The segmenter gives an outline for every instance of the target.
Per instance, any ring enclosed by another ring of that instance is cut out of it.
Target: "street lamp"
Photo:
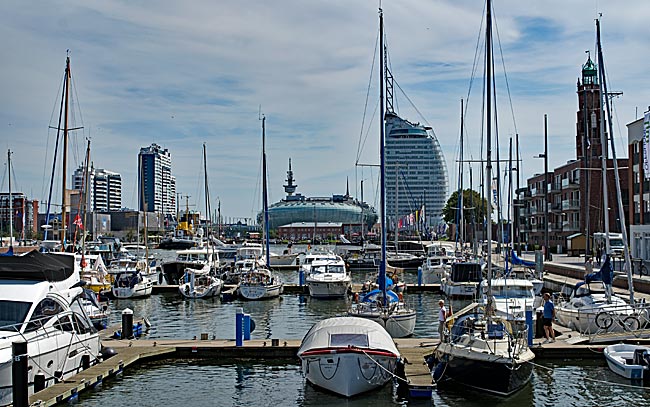
[[[544,222],[545,226],[544,237],[544,245],[545,249],[544,253],[545,257],[544,261],[549,261],[553,259],[550,253],[549,237],[548,210],[548,182],[549,184],[548,175],[548,142],[547,119],[547,114],[544,114],[544,153],[534,157],[537,158],[544,158]]]

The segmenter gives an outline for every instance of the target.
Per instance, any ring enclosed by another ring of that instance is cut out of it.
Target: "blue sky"
[[[71,169],[81,163],[86,137],[90,137],[94,166],[123,174],[123,206],[136,207],[137,156],[139,148],[155,142],[171,151],[178,191],[203,208],[202,143],[207,144],[209,176],[213,207],[220,198],[224,216],[252,217],[260,207],[261,130],[258,115],[260,106],[267,118],[267,149],[271,203],[280,199],[290,157],[300,193],[321,196],[344,192],[347,177],[353,194],[360,194],[355,186],[365,179],[365,199],[375,203],[376,171],[355,169],[355,161],[370,163],[378,162],[377,119],[372,117],[377,103],[376,71],[372,81],[363,131],[364,111],[378,29],[377,2],[362,0],[190,1],[109,1],[79,0],[40,2],[9,0],[0,2],[0,33],[4,54],[0,69],[1,105],[0,112],[0,148],[13,150],[15,188],[38,200],[46,200],[55,133],[47,127],[55,124],[66,53],[70,49],[78,110],[75,122],[86,127],[72,140]],[[615,134],[618,157],[627,155],[625,126],[650,105],[647,75],[650,2],[580,0],[532,2],[494,0],[498,34],[504,58],[496,48],[502,158],[507,156],[508,137],[520,134],[523,179],[541,171],[544,163],[531,157],[543,151],[543,115],[549,116],[549,167],[555,167],[573,158],[577,101],[575,85],[588,50],[595,49],[595,17],[602,12],[602,39],[610,89],[625,92],[615,103]],[[383,2],[391,66],[396,80],[423,116],[396,90],[399,113],[408,120],[426,122],[433,127],[447,159],[451,190],[456,186],[460,99],[467,97],[484,5],[483,1],[404,0]],[[481,93],[480,79],[475,80],[468,105],[466,157],[479,158]],[[360,134],[369,134],[362,152],[357,152]],[[510,95],[506,94],[502,65],[506,65]],[[61,200],[59,179],[53,201]],[[0,189],[7,190],[6,176]]]

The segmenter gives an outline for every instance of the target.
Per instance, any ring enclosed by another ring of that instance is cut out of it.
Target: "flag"
[[[77,214],[74,220],[73,224],[77,226],[79,228],[83,230],[83,224],[81,219],[79,215],[80,214]]]

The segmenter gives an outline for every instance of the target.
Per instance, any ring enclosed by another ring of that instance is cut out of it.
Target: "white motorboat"
[[[285,249],[282,254],[270,252],[270,267],[283,266],[290,266],[299,264],[299,253],[291,253],[289,249]]]
[[[240,276],[240,281],[237,290],[240,296],[247,300],[257,300],[277,297],[283,293],[283,283],[279,275],[274,274],[270,270],[260,267],[247,271]]]
[[[392,339],[382,326],[369,319],[349,317],[336,317],[326,319],[315,324],[306,334],[298,351],[298,355],[301,360],[303,373],[307,380],[314,385],[349,398],[382,386],[392,379],[395,367],[400,354]]]
[[[452,298],[475,298],[478,294],[478,286],[482,278],[483,265],[478,261],[473,260],[471,261],[457,261],[451,264],[451,269],[448,274],[443,277],[441,283],[441,288],[447,297]]]
[[[328,298],[345,297],[349,291],[351,286],[351,275],[346,269],[345,261],[337,255],[335,259],[316,259],[311,263],[310,272],[305,278],[305,282],[308,286],[310,295],[317,298]]]
[[[319,260],[336,260],[340,257],[333,252],[329,250],[318,249],[313,251],[306,253],[300,265],[299,269],[306,277],[311,271],[311,266],[314,261]]]
[[[152,280],[144,276],[137,270],[123,270],[118,273],[115,278],[112,289],[112,295],[118,299],[133,298],[149,296],[152,291],[153,284]]]
[[[183,297],[192,299],[199,298],[207,298],[217,296],[219,295],[223,287],[223,282],[220,278],[215,277],[210,274],[210,268],[206,266],[204,269],[198,270],[187,268],[183,280],[183,281],[179,286],[179,291]]]
[[[0,321],[0,405],[9,405],[12,401],[12,342],[26,341],[28,353],[28,372],[29,394],[33,394],[34,375],[44,375],[46,387],[55,383],[55,376],[59,375],[64,379],[68,378],[81,370],[82,358],[89,356],[92,364],[97,362],[101,347],[99,335],[84,313],[82,301],[83,289],[77,285],[81,281],[72,255],[61,255],[43,254],[35,251],[22,256],[0,256],[0,307],[2,311]]]
[[[379,289],[375,289],[359,297],[359,299],[353,303],[347,314],[352,317],[358,317],[372,320],[378,323],[394,338],[408,337],[414,333],[416,321],[416,311],[405,303],[401,294],[397,294],[393,291],[389,290],[384,291]],[[384,295],[386,295],[386,301],[384,301]]]
[[[642,321],[647,321],[647,316],[642,316],[637,313],[634,307],[630,306],[625,300],[613,294],[608,302],[603,282],[591,283],[601,286],[600,290],[592,289],[589,283],[579,282],[574,288],[569,300],[556,305],[556,316],[559,324],[584,334],[594,334],[633,331],[643,328]]]
[[[625,378],[635,380],[642,380],[650,377],[647,372],[650,368],[650,347],[631,344],[620,343],[607,346],[603,352],[609,368],[615,373]]]
[[[422,266],[422,284],[440,284],[444,276],[449,273],[453,261],[453,257],[447,254],[447,250],[438,243],[427,246],[427,256]]]

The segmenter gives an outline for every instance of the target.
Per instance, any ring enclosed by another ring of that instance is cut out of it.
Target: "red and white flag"
[[[83,224],[81,219],[79,215],[80,214],[77,214],[73,222],[73,224],[77,226],[78,227],[83,230]]]

